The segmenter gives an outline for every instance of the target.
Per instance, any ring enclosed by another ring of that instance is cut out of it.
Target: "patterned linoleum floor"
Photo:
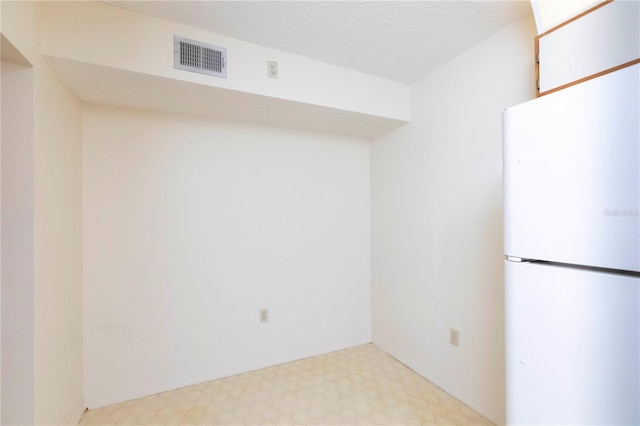
[[[165,424],[212,425],[409,425],[427,424],[454,425],[490,425],[490,422],[425,379],[371,344],[352,348],[187,387],[88,411],[81,419],[81,425],[161,425]]]

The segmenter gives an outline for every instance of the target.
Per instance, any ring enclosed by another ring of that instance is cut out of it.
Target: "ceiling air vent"
[[[215,46],[177,36],[174,36],[174,68],[223,78],[227,78],[226,65],[226,48]]]

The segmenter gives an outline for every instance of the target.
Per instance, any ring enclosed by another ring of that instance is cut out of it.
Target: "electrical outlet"
[[[268,61],[268,71],[267,76],[270,78],[277,79],[278,77],[278,63],[275,61]]]
[[[454,346],[459,347],[459,331],[455,329],[451,328],[450,331],[450,344]]]
[[[269,318],[268,309],[261,309],[260,312],[260,321],[261,323],[268,322]]]

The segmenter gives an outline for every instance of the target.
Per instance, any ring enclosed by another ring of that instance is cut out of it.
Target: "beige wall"
[[[502,251],[502,159],[501,114],[504,108],[532,98],[534,94],[533,39],[535,31],[531,17],[498,32],[412,85],[412,122],[374,141],[371,150],[372,236],[372,312],[374,341],[433,382],[494,421],[502,422],[504,418],[504,341]],[[458,348],[449,344],[449,328],[460,330],[460,344]]]
[[[33,215],[34,193],[33,162],[33,69],[29,66],[3,61],[0,68],[1,88],[1,105],[2,109],[0,150],[1,154],[1,233],[2,239],[1,276],[2,324],[1,333],[2,363],[0,368],[2,385],[0,402],[3,408],[0,420],[1,424],[33,424],[34,400],[34,259],[34,226]]]
[[[369,140],[327,135],[237,122],[87,105],[83,115],[85,394],[87,406],[94,407],[370,342],[370,267]],[[269,323],[259,323],[259,309],[269,308]]]
[[[82,268],[81,130],[79,102],[65,85],[61,83],[48,64],[42,62],[36,70],[35,103],[36,124],[35,153],[35,329],[36,424],[67,421],[82,412]]]
[[[23,414],[38,424],[65,424],[78,419],[82,412],[82,337],[81,273],[82,269],[81,234],[81,205],[80,112],[78,100],[58,78],[39,52],[39,5],[31,2],[2,2],[2,33],[33,66],[33,104],[34,108],[33,171],[34,204],[33,227],[33,264],[34,348],[33,352],[34,396],[33,412]]]

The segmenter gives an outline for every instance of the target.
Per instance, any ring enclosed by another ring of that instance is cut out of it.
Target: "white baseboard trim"
[[[86,406],[92,409],[106,406],[163,392],[174,390],[180,388],[223,378],[256,370],[307,358],[371,343],[371,337],[365,339],[356,341],[351,344],[331,346],[320,349],[316,348],[307,351],[303,351],[293,356],[279,358],[252,365],[237,366],[223,371],[217,369],[166,381],[163,383],[127,389],[107,394],[99,395],[86,395],[85,400]]]
[[[84,413],[85,412],[85,408],[84,403],[81,402],[77,408],[76,408],[69,424],[70,426],[79,424]]]
[[[420,363],[414,359],[373,335],[372,343],[380,349],[407,366],[440,388],[489,420],[496,424],[502,424],[503,422],[499,420],[499,416],[489,410],[487,404],[451,383],[429,367]]]

